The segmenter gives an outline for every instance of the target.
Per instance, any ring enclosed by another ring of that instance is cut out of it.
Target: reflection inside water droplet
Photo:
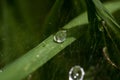
[[[69,80],[83,80],[83,78],[85,74],[85,73],[82,67],[78,66],[75,66],[71,68],[69,72]]]
[[[54,41],[58,43],[61,43],[65,41],[67,34],[66,35],[66,30],[61,30],[57,32],[54,37]]]

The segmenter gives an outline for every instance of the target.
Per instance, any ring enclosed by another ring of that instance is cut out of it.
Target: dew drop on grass
[[[83,68],[79,66],[75,66],[71,68],[69,72],[69,80],[83,80],[85,73]]]
[[[57,32],[54,36],[54,41],[58,43],[61,43],[65,41],[66,39],[67,33],[66,32],[68,31],[64,30],[61,30]]]
[[[104,28],[106,23],[103,19],[101,22],[102,25],[99,26],[99,31],[103,32],[104,30]]]

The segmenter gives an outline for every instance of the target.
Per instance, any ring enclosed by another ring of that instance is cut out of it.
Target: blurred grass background
[[[0,3],[0,68],[2,68],[17,59],[36,46],[50,35],[58,30],[63,26],[66,24],[75,17],[82,13],[86,11],[86,4],[84,0],[32,0],[1,0]],[[91,41],[87,34],[87,33],[81,37],[76,41],[72,44],[70,45],[53,58],[49,61],[46,64],[24,79],[22,80],[68,80],[68,73],[70,68],[75,65],[82,65],[87,73],[86,74],[85,80],[119,80],[120,78],[120,73],[109,64],[105,60],[102,55],[102,51],[100,50],[103,42],[101,42],[97,45],[98,49],[93,53],[90,48],[91,47]],[[120,24],[120,10],[116,10],[113,14],[118,23]],[[102,0],[102,2],[111,2],[111,5],[113,1],[120,1],[118,0]]]

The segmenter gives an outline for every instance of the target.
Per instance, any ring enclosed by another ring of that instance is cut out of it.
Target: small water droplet
[[[104,28],[106,23],[103,19],[101,22],[102,25],[99,26],[99,31],[103,32],[104,30]]]
[[[54,41],[58,43],[61,43],[65,41],[67,35],[66,32],[68,31],[65,30],[61,30],[57,32],[54,37]]]
[[[79,66],[75,66],[71,68],[69,72],[69,80],[83,80],[85,73],[83,68]]]

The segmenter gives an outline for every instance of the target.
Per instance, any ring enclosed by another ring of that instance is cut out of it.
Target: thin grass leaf
[[[101,18],[107,22],[109,26],[117,26],[119,28],[120,28],[120,24],[119,26],[114,19],[112,19],[114,18],[110,16],[112,16],[102,4],[101,2],[97,0],[93,0],[94,3],[96,8],[97,13]],[[120,5],[117,4],[120,4],[120,1],[119,1],[114,5],[118,5],[114,7],[117,9],[116,10],[119,8],[120,8]],[[111,6],[112,7],[113,9],[113,6]],[[110,7],[110,6],[109,5],[109,7]],[[113,25],[113,24],[114,24],[115,25]],[[114,28],[115,27],[113,27],[113,28]]]
[[[67,36],[65,41],[62,43],[61,44],[54,42],[53,38],[54,36],[53,34],[41,43],[38,46],[31,50],[23,56],[18,59],[12,63],[8,65],[2,69],[4,71],[0,73],[0,80],[20,80],[24,78],[28,75],[33,72],[44,64],[57,54],[67,46],[69,45],[79,37],[85,33],[87,32],[87,27],[89,26],[84,26],[88,23],[87,19],[87,15],[86,12],[77,17],[73,20],[63,27],[63,29],[67,30],[67,32],[68,36]],[[77,36],[75,35],[78,34]],[[113,3],[112,5],[114,5]]]
[[[0,73],[0,80],[20,80],[25,77],[29,74],[34,71],[45,63],[49,60],[54,56],[68,45],[72,43],[72,42],[76,40],[76,32],[79,32],[80,30],[77,28],[72,28],[74,27],[84,27],[84,28],[85,29],[87,28],[85,27],[84,26],[85,23],[86,25],[87,21],[88,20],[81,22],[83,17],[87,19],[87,15],[86,17],[84,12],[84,14],[79,16],[79,17],[72,21],[67,25],[63,28],[67,29],[69,36],[66,39],[64,43],[60,44],[53,41],[53,39],[54,35],[52,35],[49,37],[36,47],[30,51],[20,58],[18,59],[14,62],[4,68],[3,67],[3,71],[4,72]],[[83,32],[81,32],[80,31],[79,36],[83,34],[84,33],[85,33],[85,31],[84,29]],[[73,31],[75,32],[72,32]],[[73,33],[75,34],[72,34]]]
[[[105,31],[105,39],[104,43],[105,41],[105,46],[109,47],[108,48],[108,51],[110,56],[112,60],[110,61],[114,61],[112,62],[116,64],[114,65],[117,65],[118,69],[120,65],[120,59],[119,58],[120,54],[118,53],[120,53],[119,49],[120,43],[119,45],[120,35],[120,26],[115,20],[111,14],[109,12],[102,4],[101,2],[97,0],[93,0],[93,1],[95,5],[98,16],[105,21],[105,24],[103,24]],[[120,5],[119,5],[116,7],[115,5],[116,9],[120,8]],[[117,1],[119,2],[114,5],[120,4],[120,1]],[[112,5],[111,7],[113,7]]]

